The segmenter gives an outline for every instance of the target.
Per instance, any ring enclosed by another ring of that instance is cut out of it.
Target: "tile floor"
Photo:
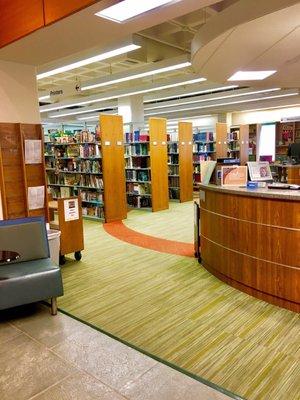
[[[107,400],[223,400],[231,398],[166,366],[101,333],[61,313],[54,317],[51,316],[47,307],[38,304],[0,312],[0,400],[88,400],[96,399]]]

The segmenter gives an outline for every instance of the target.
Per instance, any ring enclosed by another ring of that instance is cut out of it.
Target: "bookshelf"
[[[149,118],[149,131],[141,128],[134,128],[132,124],[129,125],[130,129],[125,134],[125,167],[127,203],[132,208],[153,210],[151,211],[157,211],[168,208],[168,187],[167,164],[167,144],[166,123],[166,119]]]
[[[200,165],[201,161],[216,160],[216,143],[215,136],[213,128],[205,129],[206,128],[201,128],[195,127],[193,134],[193,177],[194,187],[197,188],[197,184],[201,183],[201,172]]]
[[[83,216],[91,219],[99,220],[104,219],[103,184],[102,164],[101,145],[96,134],[86,130],[70,134],[64,134],[63,132],[50,136],[51,141],[45,142],[45,162],[47,177],[47,184],[53,199],[66,198],[74,196],[80,196],[82,203],[82,212]]]
[[[96,220],[105,220],[105,222],[112,222],[126,218],[127,213],[125,197],[124,161],[122,117],[101,114],[99,122],[99,130],[95,133],[85,130],[66,133],[61,132],[51,136],[51,141],[45,142],[45,161],[48,187],[54,199],[80,196],[82,204],[82,214],[84,218]]]
[[[289,145],[290,144],[295,142],[298,143],[300,142],[300,121],[295,121],[297,122],[276,123],[276,161],[282,162],[287,160],[287,153]]]
[[[43,153],[43,133],[41,125],[37,124],[0,123],[0,184],[1,200],[3,211],[3,219],[9,219],[36,216],[44,216],[48,221],[49,217],[48,205],[46,193],[46,186],[45,169]],[[26,141],[30,141],[38,145],[34,152],[38,159],[33,162],[26,159]],[[40,197],[40,201],[31,203],[32,195]],[[38,195],[35,191],[38,188],[42,188]]]
[[[191,123],[183,122],[179,122],[177,135],[171,135],[171,140],[168,144],[168,168],[169,190],[169,198],[178,200],[181,202],[191,201],[193,198],[193,156],[192,152],[193,146],[192,142],[193,136],[193,128]]]
[[[245,165],[247,163],[249,156],[249,125],[243,125],[239,126],[235,126],[231,127],[228,134],[227,143],[227,157],[239,160],[241,165]]]

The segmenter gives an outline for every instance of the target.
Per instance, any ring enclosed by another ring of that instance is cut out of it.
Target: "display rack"
[[[193,128],[191,123],[183,122],[179,122],[177,132],[170,135],[171,140],[168,144],[168,168],[169,190],[169,198],[179,200],[180,202],[191,201],[193,198],[193,178],[192,180],[193,172],[193,142],[192,144],[193,136]]]
[[[44,216],[47,221],[49,217],[46,190],[45,167],[43,153],[43,134],[41,125],[37,124],[0,123],[0,185],[1,201],[3,209],[3,219],[9,219],[36,216]],[[26,152],[26,141],[33,145],[30,158],[34,155],[35,160],[27,159]],[[41,191],[34,191],[41,188]]]
[[[194,167],[193,172],[193,176],[194,188],[199,187],[197,186],[201,181],[201,170],[200,165],[201,161],[216,160],[216,140],[214,130],[213,128],[203,128],[195,127],[193,134],[193,165]]]
[[[143,128],[138,128],[132,124],[129,125],[129,131],[125,132],[125,167],[127,203],[131,208],[146,209],[157,211],[168,208],[168,187],[167,164],[167,145],[166,120],[157,118],[149,118],[149,132]]]
[[[281,162],[287,160],[287,154],[288,148],[291,143],[300,143],[300,121],[293,122],[276,123],[276,161]]]

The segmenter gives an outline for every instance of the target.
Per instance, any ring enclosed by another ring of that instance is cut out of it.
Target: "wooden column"
[[[168,181],[167,156],[167,142],[166,123],[166,119],[160,118],[149,118],[150,152],[151,181],[152,197],[152,211],[161,211],[169,208]]]
[[[101,146],[104,191],[104,205],[105,221],[108,222],[118,221],[127,218],[126,187],[125,180],[125,167],[124,152],[123,129],[123,120],[121,116],[107,115],[100,115]]]
[[[179,122],[178,127],[179,153],[179,174],[180,196],[180,202],[184,202],[193,200],[193,144],[192,146],[193,138],[193,127],[192,123],[184,122]]]

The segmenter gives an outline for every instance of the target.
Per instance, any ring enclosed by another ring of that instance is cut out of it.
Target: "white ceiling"
[[[145,109],[156,107],[153,111],[145,110],[146,116],[151,113],[168,118],[196,116],[300,103],[300,98],[296,91],[283,89],[299,87],[299,39],[299,2],[286,0],[267,0],[257,3],[254,9],[252,0],[177,0],[157,12],[153,11],[124,24],[119,24],[93,16],[95,12],[116,1],[108,0],[96,4],[44,29],[35,32],[31,35],[0,50],[0,59],[36,65],[39,73],[55,68],[123,46],[132,40],[141,46],[139,50],[37,81],[40,94],[63,88],[66,94],[62,97],[52,98],[50,104],[41,106],[43,120],[55,122],[75,122],[98,114],[104,109],[116,113],[118,97],[134,90],[144,90]],[[131,74],[174,60],[190,58],[191,45],[195,36],[193,66],[182,69],[80,92],[75,91],[75,85],[114,79],[125,74]],[[283,76],[284,84],[270,78],[262,83],[260,89],[284,88],[278,91],[253,94],[253,82],[239,82],[240,88],[225,90],[221,88],[235,83],[226,81],[233,70],[246,67],[264,69],[270,69],[271,64],[280,70],[276,77]],[[200,77],[208,78],[205,82],[146,92],[154,88],[190,80]],[[271,2],[277,10],[284,2],[297,3],[292,12],[284,10],[269,13]],[[61,110],[50,110],[59,106],[66,107]],[[107,96],[108,100],[94,101]],[[83,106],[72,106],[83,101]],[[287,72],[281,72],[283,63]],[[75,111],[81,113],[66,116]],[[242,3],[247,7],[239,9]]]

